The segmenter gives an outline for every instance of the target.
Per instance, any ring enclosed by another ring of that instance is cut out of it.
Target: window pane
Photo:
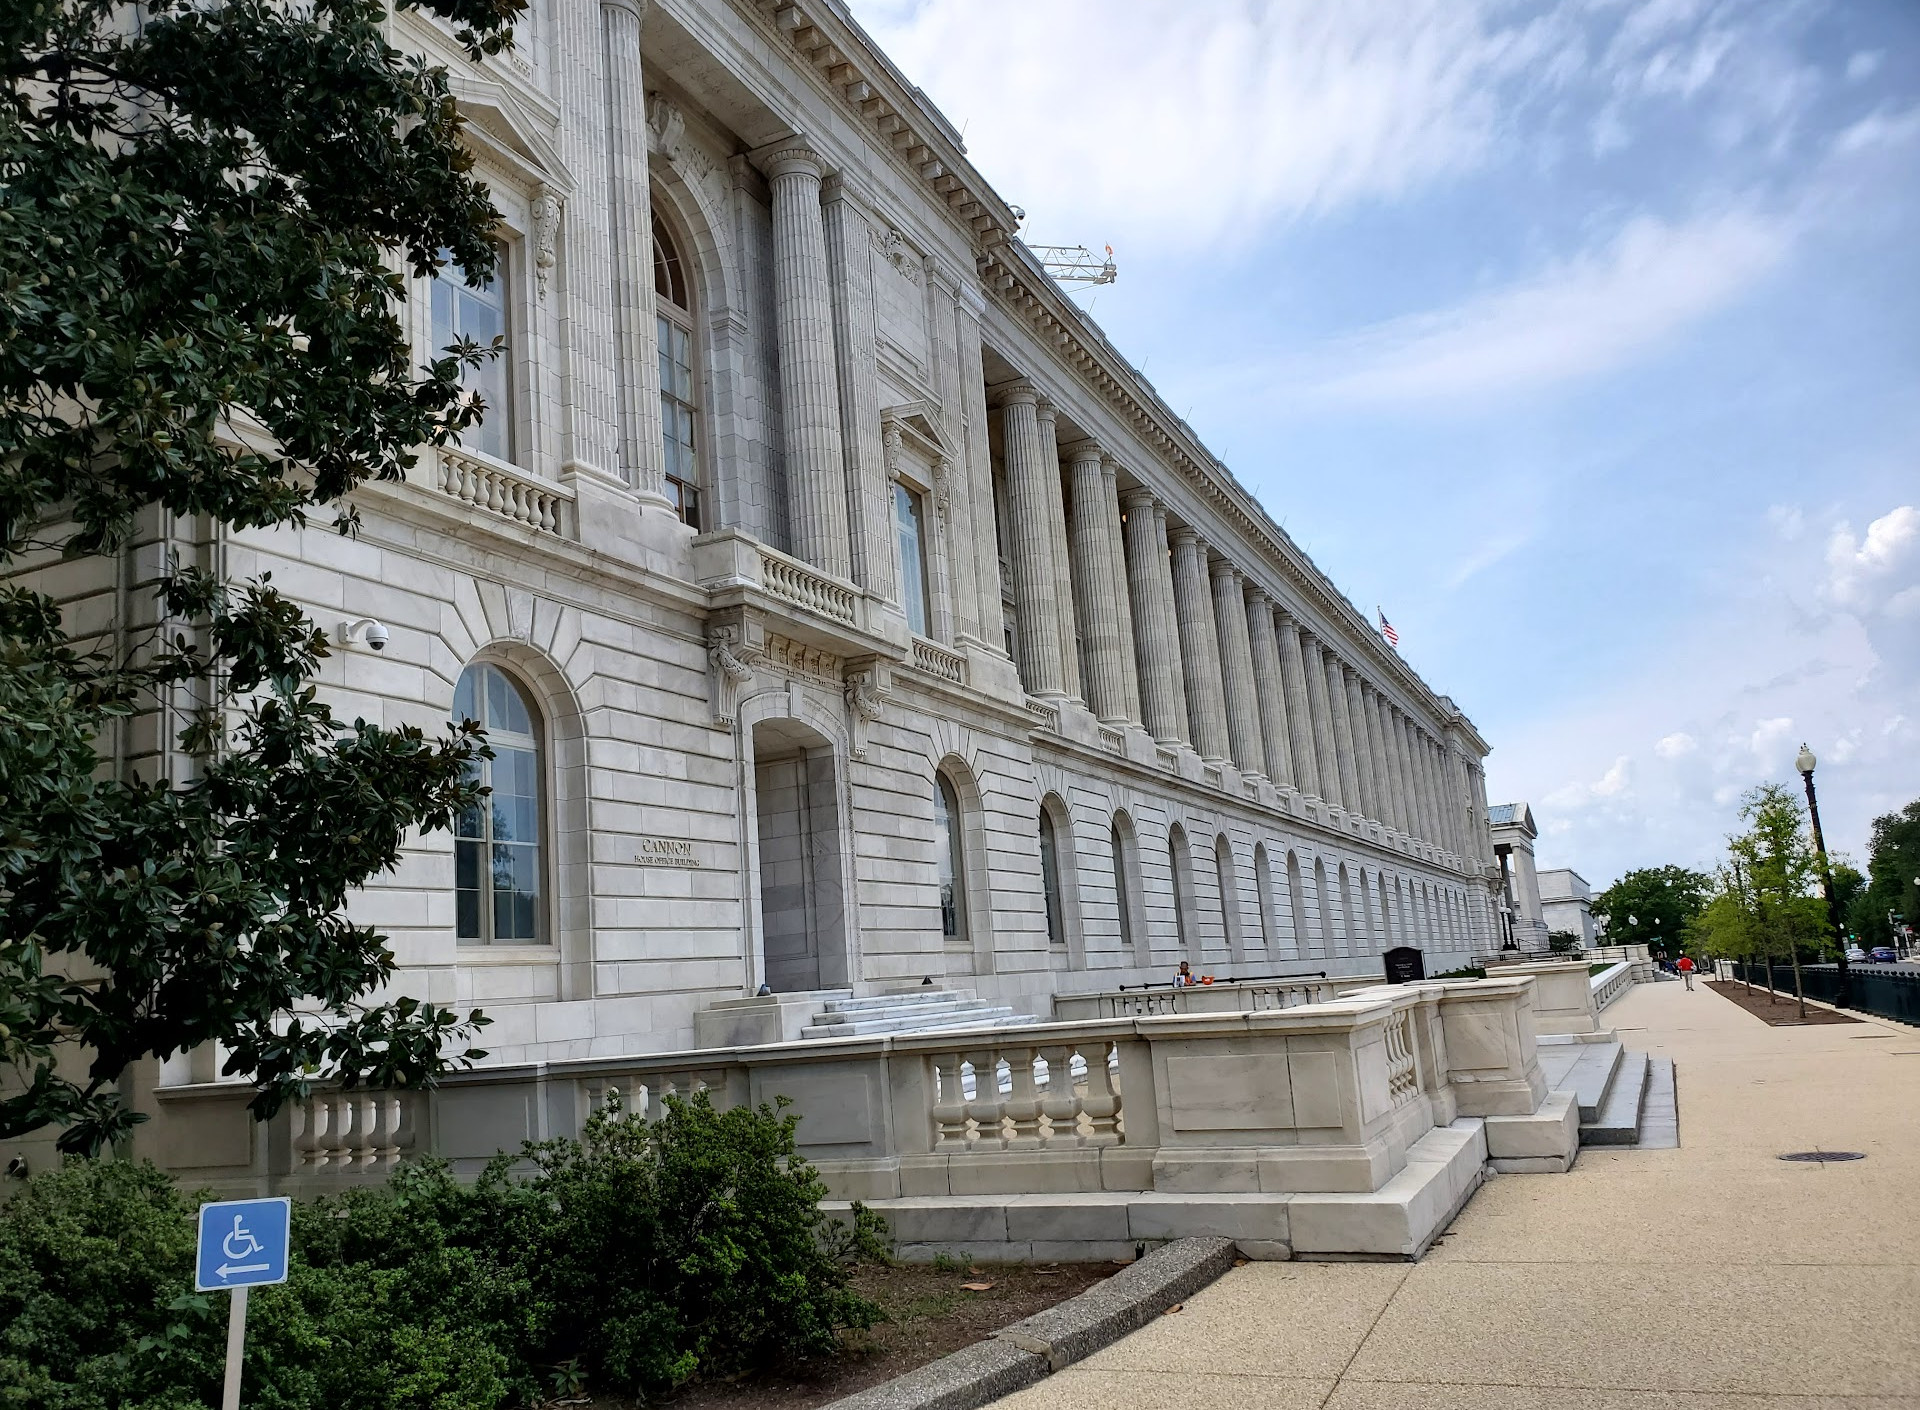
[[[958,826],[958,805],[950,783],[942,776],[936,774],[935,808],[937,863],[943,937],[958,938],[962,935],[957,893],[962,867]]]
[[[481,931],[480,853],[481,845],[478,841],[458,841],[456,845],[456,938],[462,941],[478,941],[484,938]]]
[[[928,632],[925,576],[923,562],[921,521],[918,497],[905,486],[896,483],[894,487],[897,534],[902,575],[902,605],[911,629],[923,637]]]
[[[475,667],[468,667],[461,675],[457,683],[451,716],[455,722],[478,718],[478,708],[475,683],[476,675]]]
[[[1131,948],[1133,942],[1131,926],[1130,901],[1125,862],[1124,841],[1117,825],[1110,830],[1110,840],[1120,936],[1123,947]]]
[[[1054,828],[1049,816],[1043,811],[1039,822],[1043,889],[1044,893],[1048,937],[1051,944],[1065,944],[1065,938],[1058,874],[1058,866]]]

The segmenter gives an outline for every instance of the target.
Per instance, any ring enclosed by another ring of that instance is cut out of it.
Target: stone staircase
[[[1011,1007],[989,1004],[970,990],[923,987],[896,993],[830,999],[801,1031],[802,1039],[819,1039],[1033,1024],[1039,1021],[1034,1015],[1017,1013]]]
[[[1627,1050],[1617,1041],[1603,1035],[1600,1041],[1585,1041],[1578,1037],[1544,1036],[1539,1039],[1538,1058],[1551,1090],[1572,1092],[1580,1110],[1579,1139],[1582,1146],[1627,1145],[1648,1149],[1678,1146],[1675,1076],[1672,1059]]]

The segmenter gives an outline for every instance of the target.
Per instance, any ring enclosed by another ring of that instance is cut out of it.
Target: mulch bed
[[[1790,992],[1770,994],[1764,987],[1756,987],[1749,991],[1744,983],[1734,981],[1706,981],[1706,987],[1728,999],[1771,1026],[1810,1026],[1828,1024],[1858,1024],[1861,1020],[1824,1006],[1808,1003],[1804,1021],[1799,1016],[1796,1001]]]
[[[984,1265],[965,1270],[910,1265],[862,1268],[850,1280],[854,1288],[880,1305],[889,1319],[864,1332],[844,1332],[842,1356],[794,1368],[784,1374],[692,1386],[664,1403],[678,1410],[736,1410],[772,1406],[788,1410],[809,1410],[893,1378],[985,1338],[990,1333],[1083,1292],[1119,1270],[1122,1265],[1105,1263],[1023,1267]]]

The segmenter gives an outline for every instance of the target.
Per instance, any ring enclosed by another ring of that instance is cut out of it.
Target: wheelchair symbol
[[[235,1262],[264,1251],[265,1247],[243,1224],[241,1215],[235,1214],[233,1229],[222,1238],[222,1253],[227,1260],[215,1270],[221,1278],[228,1278],[235,1274],[268,1271],[271,1265],[265,1262],[253,1263]]]

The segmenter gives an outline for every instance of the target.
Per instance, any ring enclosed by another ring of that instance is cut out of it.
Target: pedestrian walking
[[[1691,991],[1694,987],[1695,964],[1689,956],[1683,954],[1677,962],[1677,968],[1683,978],[1686,989]]]

